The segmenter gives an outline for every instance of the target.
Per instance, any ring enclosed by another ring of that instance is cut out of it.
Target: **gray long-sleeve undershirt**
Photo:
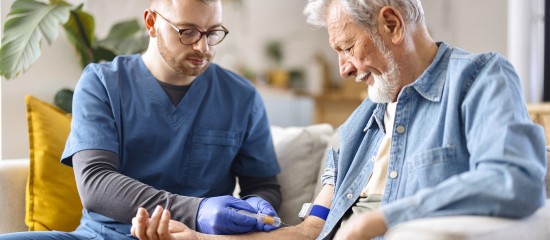
[[[167,208],[171,213],[172,219],[182,222],[191,228],[195,230],[197,211],[202,198],[183,196],[157,189],[122,174],[118,172],[118,155],[110,151],[98,150],[85,150],[74,154],[72,162],[79,194],[84,207],[90,211],[98,213],[124,223],[131,223],[131,219],[135,216],[138,208],[143,207],[151,213],[158,204]],[[239,181],[241,188],[241,196],[259,196],[266,200],[277,210],[281,203],[280,187],[275,176],[263,178],[251,178],[239,175]]]

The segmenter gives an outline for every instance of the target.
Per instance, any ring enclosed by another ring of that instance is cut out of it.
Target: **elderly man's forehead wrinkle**
[[[341,40],[346,36],[342,36],[345,32],[351,29],[353,23],[347,14],[343,10],[341,5],[337,1],[331,3],[330,8],[328,12],[326,21],[327,25],[327,29],[329,33],[329,41],[332,43],[336,43]]]
[[[341,21],[337,22],[333,23],[335,24],[330,24],[328,29],[329,35],[329,42],[332,44],[339,45],[348,40],[349,36],[345,32],[350,30],[352,26],[352,23],[348,21]]]

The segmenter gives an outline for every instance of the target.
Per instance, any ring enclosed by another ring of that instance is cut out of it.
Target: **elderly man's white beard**
[[[382,52],[388,64],[388,71],[381,75],[377,75],[371,72],[371,74],[374,79],[373,85],[368,87],[368,98],[372,101],[376,103],[389,103],[393,102],[396,97],[398,93],[398,80],[399,76],[398,65],[395,60],[392,53],[384,46],[381,40],[378,36],[373,36],[373,40],[378,50]]]
[[[399,74],[398,71],[398,67],[393,57],[389,56],[388,61],[388,65],[389,71],[381,75],[372,74],[374,81],[373,85],[368,87],[368,96],[371,101],[378,103],[389,103],[393,102],[397,95],[398,87],[398,78]]]

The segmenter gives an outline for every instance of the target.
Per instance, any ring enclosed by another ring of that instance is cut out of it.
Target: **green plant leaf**
[[[141,36],[137,36],[132,38],[122,39],[114,46],[108,48],[114,49],[117,54],[122,55],[127,54],[140,53],[144,51],[147,47],[149,42],[149,36],[147,35],[143,35]]]
[[[271,40],[273,41],[268,42],[266,46],[266,53],[269,58],[278,66],[280,66],[283,60],[284,56],[282,48],[283,43],[281,41],[275,40]]]
[[[0,49],[0,57],[1,61],[0,68],[0,75],[8,79],[12,79],[16,77],[21,73],[26,71],[39,57],[41,53],[40,48],[41,39],[44,37],[50,45],[57,38],[59,25],[66,22],[69,17],[70,6],[62,1],[57,1],[49,5],[32,0],[18,0],[13,3],[4,26],[4,31],[2,39],[2,45]]]
[[[57,5],[61,5],[72,6],[64,0],[51,0],[49,1],[50,5],[54,4]]]
[[[99,46],[94,49],[94,62],[108,61],[112,61],[116,56],[116,54],[112,51],[108,49]]]
[[[60,90],[55,94],[54,99],[54,104],[59,107],[64,111],[67,113],[71,113],[72,111],[72,103],[74,92],[74,91],[70,89],[65,88]]]
[[[117,40],[131,37],[140,32],[141,28],[137,20],[135,19],[134,19],[126,21],[120,22],[112,26],[110,30],[108,35],[105,40],[107,41],[110,40]]]
[[[127,54],[136,53],[144,51],[147,47],[149,39],[148,35],[145,33],[144,28],[141,27],[136,19],[133,19],[115,24],[110,30],[108,36],[104,39],[97,42],[97,45],[109,49],[113,51],[117,54]]]
[[[66,24],[63,25],[68,37],[69,41],[72,43],[79,55],[82,68],[94,61],[94,49],[93,49],[95,37],[94,30],[95,32],[95,24],[93,16],[86,12],[82,10],[82,4],[76,8],[70,11],[70,17]]]

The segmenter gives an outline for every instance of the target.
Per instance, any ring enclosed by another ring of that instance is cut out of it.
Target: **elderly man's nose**
[[[348,63],[343,65],[340,68],[340,73],[342,78],[347,78],[351,76],[355,76],[357,71],[356,71],[355,67],[351,64]]]

